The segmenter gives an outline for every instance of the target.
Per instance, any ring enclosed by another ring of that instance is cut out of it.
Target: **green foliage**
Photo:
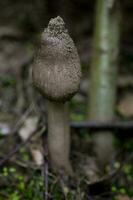
[[[70,116],[72,121],[81,121],[85,120],[86,110],[86,105],[77,101],[72,99],[70,103],[70,112],[72,109],[71,115]]]
[[[1,191],[0,196],[0,200],[5,200],[5,197],[3,197],[3,193],[6,193],[7,197],[6,196],[6,200],[23,200],[21,199],[30,200],[42,200],[43,190],[43,181],[40,172],[35,171],[33,170],[34,175],[33,173],[29,180],[28,173],[27,171],[26,176],[24,173],[20,172],[20,170],[14,167],[4,167],[1,172],[0,174],[2,178],[4,178],[7,183],[7,187],[6,187],[2,190]]]
[[[16,85],[16,79],[13,77],[9,75],[7,75],[1,76],[0,74],[0,84],[4,87],[12,87]]]
[[[10,200],[20,200],[20,197],[17,191],[14,192],[14,193],[10,195]]]

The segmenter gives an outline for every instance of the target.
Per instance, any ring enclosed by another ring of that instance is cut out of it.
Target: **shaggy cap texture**
[[[80,62],[76,47],[75,46],[73,41],[69,35],[67,30],[66,30],[64,21],[61,17],[57,17],[55,18],[50,20],[50,21],[47,28],[46,28],[42,34],[41,41],[40,49],[38,51],[35,57],[33,67],[33,80],[34,84],[43,95],[50,100],[59,101],[65,101],[71,98],[77,91],[79,87],[81,75]]]

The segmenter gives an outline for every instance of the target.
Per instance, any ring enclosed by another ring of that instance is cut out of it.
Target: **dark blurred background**
[[[77,46],[81,61],[83,72],[83,77],[81,85],[81,89],[83,89],[83,93],[88,93],[88,74],[92,51],[92,41],[94,25],[94,18],[96,1],[80,0],[56,0],[52,1],[46,0],[18,0],[14,1],[8,0],[1,0],[0,3],[0,69],[0,85],[1,89],[0,94],[1,97],[0,102],[0,109],[5,111],[12,110],[11,102],[17,102],[18,110],[24,104],[23,100],[21,92],[27,85],[21,83],[28,75],[31,63],[38,44],[40,34],[47,25],[50,19],[59,15],[63,18],[69,31],[69,32]],[[122,15],[121,26],[120,53],[119,62],[118,85],[118,92],[123,95],[123,91],[132,90],[133,78],[132,79],[133,67],[133,58],[132,54],[133,48],[133,42],[132,38],[133,32],[133,2],[130,0],[123,0],[121,3],[121,11]],[[13,85],[14,92],[12,92],[10,87],[4,89],[4,85]],[[132,105],[129,107],[129,111],[133,110]],[[132,102],[132,98],[125,97],[128,98]],[[26,96],[26,88],[24,95]],[[123,103],[122,108],[123,110]]]
[[[56,0],[52,1],[46,0],[22,0],[24,1],[19,0],[15,1],[8,0],[0,1],[0,10],[1,8],[0,17],[0,35],[2,34],[3,28],[13,28],[22,34],[27,38],[31,39],[34,35],[44,29],[47,25],[50,18],[55,17],[59,15],[64,19],[71,35],[74,39],[77,44],[83,63],[88,63],[90,56],[90,51],[91,41],[93,26],[94,13],[95,5],[95,1],[89,0],[90,1],[85,0],[81,1],[82,0]],[[132,50],[133,40],[132,42],[133,28],[132,24],[133,18],[133,2],[130,0],[122,0],[121,3],[123,19],[122,20],[122,38],[121,42],[122,50],[123,55],[126,51],[130,52]]]

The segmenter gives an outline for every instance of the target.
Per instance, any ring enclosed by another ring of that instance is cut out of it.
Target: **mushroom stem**
[[[49,151],[51,159],[51,163],[55,170],[59,170],[59,169],[71,175],[72,173],[72,169],[69,158],[70,146],[70,130],[68,112],[68,104],[66,101],[65,103],[52,101],[48,101],[48,141]]]

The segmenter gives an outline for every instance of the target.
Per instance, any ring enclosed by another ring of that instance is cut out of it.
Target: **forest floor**
[[[107,199],[130,200],[133,195],[133,190],[132,186],[133,182],[133,141],[127,137],[121,138],[119,133],[119,137],[115,137],[115,143],[116,151],[119,156],[115,160],[113,164],[115,167],[115,172],[108,174],[109,170],[109,166],[107,166],[106,173],[96,181],[88,180],[88,173],[93,173],[93,171],[97,170],[95,165],[88,155],[91,151],[91,136],[88,131],[83,130],[77,131],[79,132],[72,131],[72,149],[71,158],[74,168],[78,175],[76,180],[69,181],[69,184],[63,184],[60,178],[51,172],[48,160],[47,159],[47,151],[43,149],[42,140],[46,141],[45,110],[38,115],[39,111],[35,111],[34,106],[30,105],[18,114],[18,111],[13,113],[14,106],[10,105],[12,111],[1,112],[0,133],[0,145],[1,149],[0,156],[0,200],[42,200],[48,191],[49,200],[50,199]],[[71,117],[72,121],[81,121],[85,119],[85,108],[84,104],[80,105],[75,97],[70,104],[71,110]],[[45,156],[44,164],[43,161],[43,152]],[[81,173],[84,169],[85,174]],[[3,87],[11,87],[13,85]],[[94,176],[91,180],[95,180]],[[98,190],[100,186],[101,191]],[[48,176],[47,173],[47,167],[48,169]],[[109,182],[110,186],[107,187]]]
[[[129,200],[133,200],[133,138],[128,138],[127,132],[123,133],[116,131],[113,133],[115,136],[115,158],[111,162],[113,165],[113,170],[110,166],[106,166],[104,173],[102,175],[96,176],[94,172],[98,170],[91,152],[92,140],[88,130],[82,130],[78,131],[72,130],[72,140],[71,159],[76,175],[75,179],[65,180],[55,174],[51,171],[47,153],[47,142],[46,113],[45,100],[42,99],[33,88],[31,79],[29,73],[33,55],[33,47],[31,44],[15,42],[13,46],[8,40],[8,45],[2,47],[4,54],[0,56],[1,62],[5,63],[4,67],[0,69],[0,145],[0,200],[36,200],[49,199],[58,200],[62,199],[75,200],[95,200],[100,199]],[[118,103],[116,110],[117,119],[124,120],[132,120],[133,112],[133,97],[131,84],[132,80],[128,73],[127,78],[119,77],[119,81],[121,85],[120,89],[118,89]],[[88,84],[86,75],[84,76],[81,85],[80,92],[74,97],[70,103],[71,113],[70,112],[71,121],[77,121],[77,122],[85,120],[86,113]],[[82,71],[86,70],[85,66]],[[124,89],[121,88],[123,83]],[[12,56],[17,54],[17,56]]]

